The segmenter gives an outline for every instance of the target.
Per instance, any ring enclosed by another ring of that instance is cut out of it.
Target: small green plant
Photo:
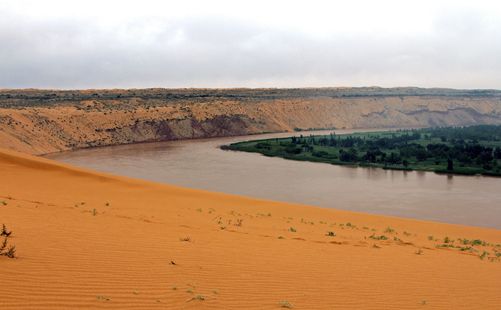
[[[281,301],[280,300],[279,304],[281,308],[283,308],[292,309],[293,307],[293,306],[289,301],[285,300]]]
[[[194,301],[203,301],[207,298],[203,295],[199,295],[201,294],[197,295],[196,295],[191,298],[192,299],[187,300],[187,302]]]
[[[388,236],[387,238],[385,235],[376,236],[378,235],[372,234],[373,235],[369,236],[370,239],[379,240],[388,240]]]
[[[336,235],[336,233],[332,231],[328,231],[326,234],[326,236],[333,237],[337,236]]]
[[[486,242],[478,239],[474,239],[476,240],[473,240],[469,243],[473,246],[477,245],[481,245],[485,246],[486,244]]]
[[[452,242],[450,238],[446,236],[443,241],[443,243],[447,244],[448,243]]]
[[[388,233],[391,234],[395,232],[395,229],[392,228],[388,226],[385,230],[384,233]]]
[[[440,244],[438,245],[434,246],[437,248],[452,248],[456,247],[452,244]]]
[[[352,224],[351,222],[347,222],[346,225],[346,227],[349,227],[353,229],[356,228],[356,225]]]

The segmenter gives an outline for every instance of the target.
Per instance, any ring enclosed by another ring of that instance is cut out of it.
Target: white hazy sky
[[[338,86],[406,86],[472,88],[501,88],[501,1],[426,1],[387,0],[305,1],[254,0],[250,1],[202,1],[180,0],[176,1],[48,0],[0,0],[0,88],[28,88],[191,87],[285,87]]]

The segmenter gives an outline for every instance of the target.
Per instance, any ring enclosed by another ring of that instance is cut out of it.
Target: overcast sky
[[[501,88],[501,1],[402,1],[369,0],[365,1],[290,1],[229,1],[178,1],[43,0],[0,0],[0,88],[49,88],[240,87],[386,86],[406,86],[472,88]]]

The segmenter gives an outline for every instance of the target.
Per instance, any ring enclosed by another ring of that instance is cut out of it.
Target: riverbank
[[[290,133],[273,134],[136,144],[88,149],[49,155],[47,158],[94,170],[162,183],[271,200],[368,213],[473,226],[501,228],[501,198],[499,191],[501,179],[481,176],[463,176],[441,175],[429,172],[385,170],[376,168],[351,167],[301,161],[293,161],[263,156],[254,153],[222,151],[219,146],[256,139],[277,139],[289,137]],[[360,130],[335,130],[336,134],[362,133],[373,129]],[[305,135],[329,135],[332,131],[305,132]]]
[[[221,149],[257,153],[270,157],[278,157],[291,160],[327,163],[335,165],[344,165],[356,167],[367,167],[406,171],[423,171],[454,175],[481,175],[493,177],[501,177],[501,126],[491,125],[477,125],[462,127],[449,127],[403,130],[389,131],[378,131],[337,135],[333,133],[326,135],[295,135],[287,138],[263,139],[238,142],[221,146]]]
[[[404,88],[370,88],[245,89],[134,89],[92,90],[42,90],[38,89],[0,90],[0,143],[3,147],[30,154],[43,154],[87,148],[145,142],[244,135],[268,132],[290,132],[315,128],[406,128],[479,124],[501,124],[500,91]]]
[[[428,307],[443,309],[496,309],[501,303],[501,263],[496,253],[501,253],[501,230],[403,219],[268,201],[177,187],[99,173],[2,149],[0,153],[0,170],[5,181],[0,188],[0,221],[14,232],[8,242],[16,245],[17,259],[0,256],[2,287],[0,291],[0,305],[2,309],[127,308],[216,308],[277,309],[291,305],[296,309],[404,309]]]

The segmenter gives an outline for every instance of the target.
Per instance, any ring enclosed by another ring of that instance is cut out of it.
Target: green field
[[[474,175],[478,174],[494,176],[501,176],[501,126],[489,125],[480,125],[467,127],[452,127],[361,133],[338,135],[333,134],[320,136],[306,135],[302,134],[286,138],[246,141],[223,146],[222,149],[260,153],[266,156],[274,156],[288,159],[346,165],[373,167],[379,167],[385,169],[433,171],[439,173]]]

